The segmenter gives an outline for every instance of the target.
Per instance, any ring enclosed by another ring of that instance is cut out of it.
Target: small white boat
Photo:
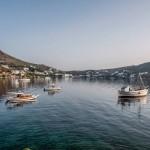
[[[61,87],[54,86],[56,85],[54,84],[50,85],[49,87],[45,88],[44,87],[44,91],[57,91],[61,90]]]
[[[61,87],[47,87],[49,88],[44,88],[44,91],[57,91],[61,90]]]
[[[27,78],[18,79],[22,82],[30,82],[30,79],[28,78]]]
[[[16,93],[12,94],[15,96],[11,96],[7,98],[8,101],[13,103],[22,102],[32,102],[36,101],[36,100],[39,95],[36,95],[28,94],[20,92],[21,93]]]
[[[139,97],[143,97],[148,95],[148,88],[145,87],[142,79],[139,73],[139,76],[141,84],[139,87],[132,87],[128,85],[128,86],[120,88],[122,89],[118,91],[118,96],[121,98],[132,98]]]
[[[131,98],[129,97],[141,97],[149,95],[148,94],[148,89],[144,88],[146,89],[134,89],[128,86],[129,87],[125,87],[121,88],[122,89],[118,91],[119,95],[119,97],[125,98],[127,97]]]

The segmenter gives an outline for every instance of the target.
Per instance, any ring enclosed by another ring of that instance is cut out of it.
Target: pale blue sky
[[[25,60],[36,63],[42,63],[65,70],[83,69],[98,69],[107,68],[137,64],[150,61],[150,0],[0,0],[0,49],[12,55]]]

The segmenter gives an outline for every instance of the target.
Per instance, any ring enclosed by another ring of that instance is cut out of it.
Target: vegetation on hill
[[[16,58],[5,53],[1,50],[0,51],[0,62],[4,64],[15,66],[29,66],[31,63],[26,62]]]
[[[33,66],[31,67],[36,68],[36,70],[40,71],[44,71],[49,69],[52,68],[53,70],[57,70],[56,69],[43,64],[36,64],[27,62],[16,58],[12,56],[7,54],[1,50],[0,51],[0,63],[2,64],[9,65],[9,66],[18,68],[21,67],[29,67]]]

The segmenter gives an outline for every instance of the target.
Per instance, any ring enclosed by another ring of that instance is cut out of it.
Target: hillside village
[[[70,71],[67,73],[73,74],[74,78],[78,78],[91,79],[114,80],[131,80],[129,79],[133,80],[136,79],[139,73],[143,76],[142,77],[146,79],[146,80],[150,80],[150,63],[144,63],[144,64],[132,66],[123,67],[119,68],[108,69],[98,70],[93,70],[77,71]]]
[[[18,77],[20,78],[38,76],[50,76],[56,74],[58,71],[52,68],[51,68],[44,70],[45,71],[39,69],[38,67],[34,66],[30,65],[32,66],[12,66],[4,64],[1,63],[0,66],[0,77],[2,78],[6,78],[11,76],[12,77]]]
[[[51,67],[41,64],[36,64],[25,62],[9,55],[5,53],[2,51],[0,51],[0,78],[10,78],[8,77],[15,78],[23,78],[30,77],[28,78],[37,77],[54,76],[54,77],[56,76],[58,77],[66,75],[61,71]]]
[[[78,78],[91,79],[97,79],[112,80],[121,80],[119,79],[124,80],[135,79],[139,73],[144,77],[148,79],[150,79],[150,73],[148,72],[134,72],[129,70],[123,69],[125,70],[122,70],[111,72],[109,70],[97,71],[91,71],[77,72],[79,73],[75,72],[72,72],[70,73],[74,74],[74,78]]]
[[[10,78],[8,77],[15,78],[24,78],[29,77],[27,78],[40,77],[54,77],[63,78],[61,77],[70,78],[74,77],[72,78],[95,79],[114,80],[122,79],[123,80],[135,79],[139,73],[144,77],[142,78],[150,79],[150,63],[145,63],[140,65],[134,66],[130,66],[118,68],[109,69],[97,70],[74,71],[63,71],[41,64],[35,64],[27,62],[21,60],[11,56],[5,53],[1,50],[0,51],[0,78]]]

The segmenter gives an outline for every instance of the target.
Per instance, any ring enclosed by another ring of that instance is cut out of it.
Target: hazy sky
[[[65,70],[84,69],[96,69],[116,67],[140,63],[150,61],[150,0],[0,0],[0,49],[12,55],[25,60],[36,63],[42,63]]]

